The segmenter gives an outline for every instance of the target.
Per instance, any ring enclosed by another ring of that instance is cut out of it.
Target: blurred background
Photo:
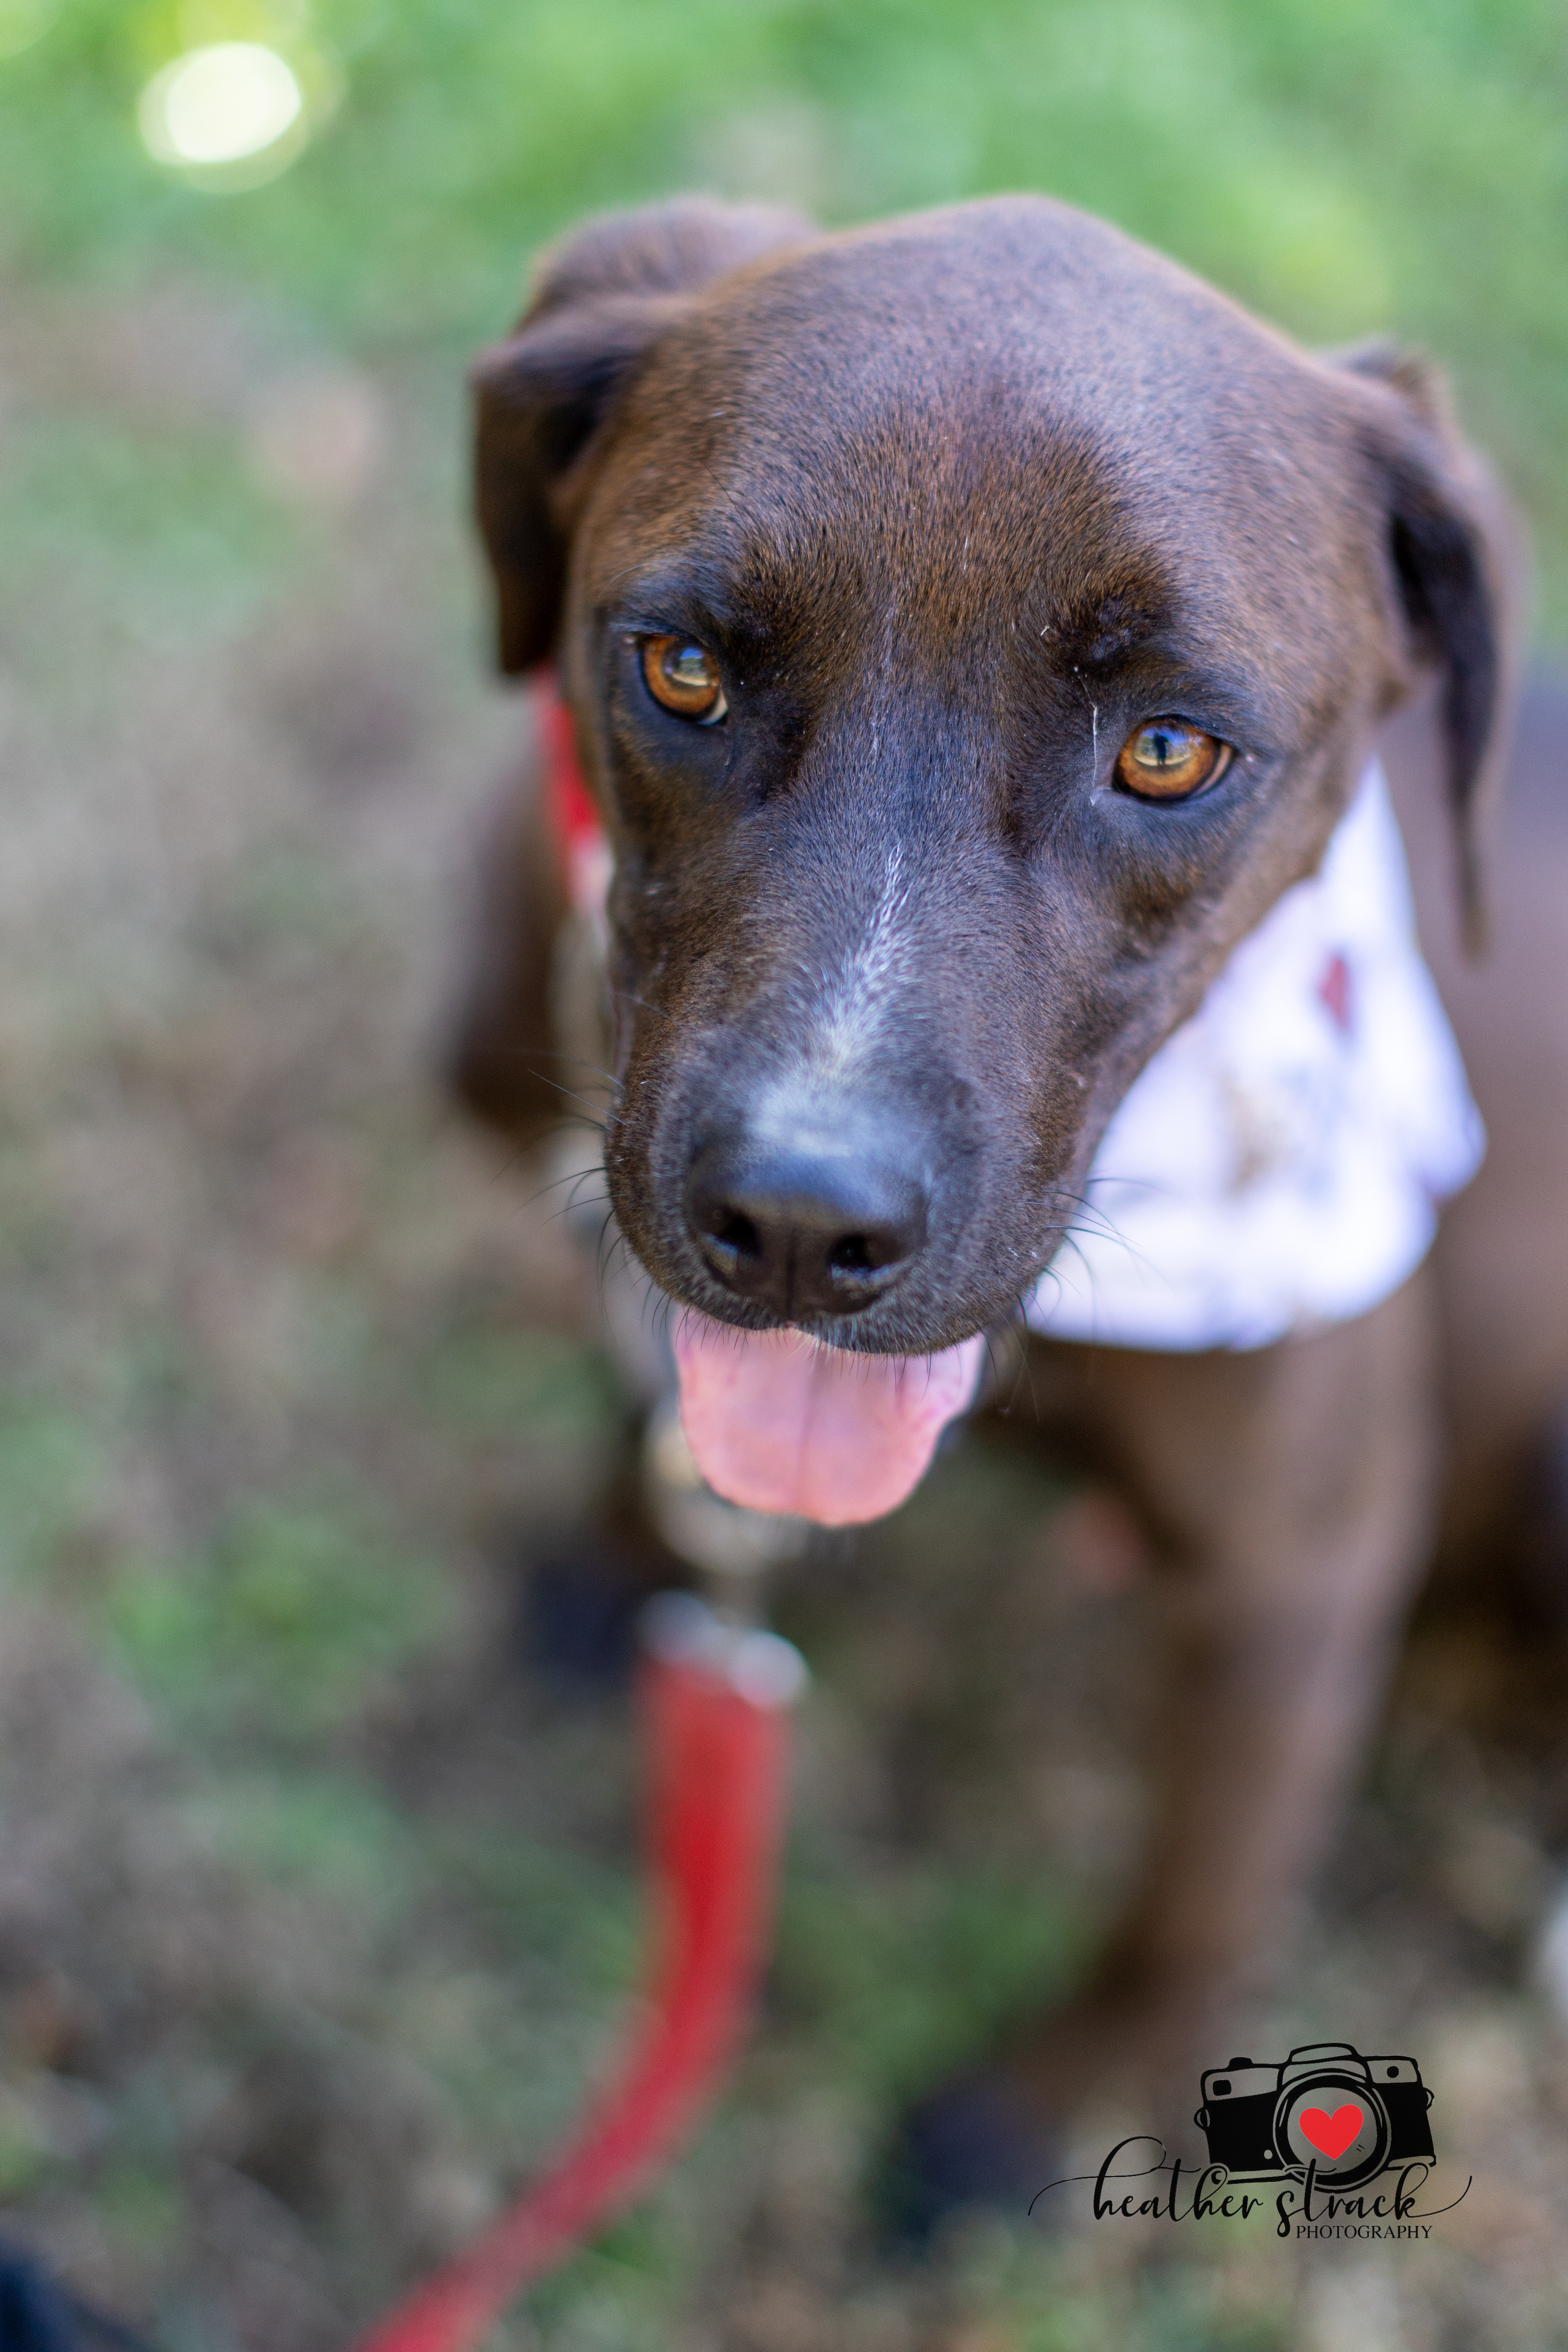
[[[834,223],[1008,187],[1042,188],[1110,216],[1313,342],[1390,331],[1438,354],[1534,529],[1542,657],[1568,640],[1568,22],[1556,0],[0,0],[0,2230],[172,2352],[334,2352],[397,2286],[482,2221],[569,2116],[612,2034],[638,1949],[634,1766],[623,1693],[540,1679],[519,1616],[526,1568],[602,1499],[622,1411],[597,1341],[594,1286],[535,1185],[457,1129],[430,1077],[474,825],[528,724],[487,671],[486,614],[465,521],[464,360],[517,312],[529,252],[584,211],[691,187],[794,201]],[[1476,2187],[1420,2250],[1297,2249],[1267,2230],[968,2231],[921,2278],[879,2269],[859,2221],[861,2170],[889,2114],[1026,1994],[1071,1979],[1123,1880],[1140,1822],[1137,1580],[1086,1504],[994,1436],[958,1449],[894,1525],[809,1559],[780,1598],[814,1664],[779,1957],[762,2031],[718,2116],[652,2199],[510,2321],[496,2346],[566,2352],[1179,2352],[1568,2346],[1568,2082],[1538,1960],[1568,1826],[1560,1644],[1431,1607],[1415,1633],[1369,1786],[1280,1999],[1278,2040],[1396,2034],[1439,2085],[1438,2152]]]

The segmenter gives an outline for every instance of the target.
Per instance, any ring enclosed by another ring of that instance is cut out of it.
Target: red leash
[[[650,1853],[655,1945],[646,2017],[614,2082],[542,2177],[466,2249],[361,2339],[355,2352],[471,2352],[513,2296],[558,2263],[639,2191],[671,2156],[711,2097],[746,2026],[768,1947],[786,1799],[789,1703],[805,1679],[802,1663],[789,1644],[764,1632],[734,1633],[692,1595],[670,1594],[653,1606],[641,1691],[650,1775]],[[580,916],[601,916],[609,877],[610,848],[578,766],[570,715],[545,676],[541,711],[548,801],[569,896]]]
[[[805,1674],[791,1646],[768,1633],[733,1634],[691,1596],[673,1595],[657,1606],[642,1688],[651,1765],[651,1856],[658,1949],[649,1997],[649,2015],[616,2081],[544,2176],[468,2248],[361,2340],[356,2352],[470,2352],[517,2291],[544,2274],[643,2187],[694,2125],[718,2082],[747,2021],[768,1948],[786,1796],[789,1705]]]

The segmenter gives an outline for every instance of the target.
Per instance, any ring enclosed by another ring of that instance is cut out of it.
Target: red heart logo
[[[1338,2107],[1331,2118],[1322,2108],[1313,2107],[1303,2110],[1297,2118],[1297,2126],[1303,2137],[1331,2160],[1338,2158],[1355,2137],[1363,2124],[1363,2110],[1357,2105],[1346,2103]]]

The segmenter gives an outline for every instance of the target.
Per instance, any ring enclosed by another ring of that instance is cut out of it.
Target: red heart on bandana
[[[1340,2105],[1331,2118],[1322,2109],[1315,2107],[1303,2110],[1297,2118],[1297,2126],[1302,2136],[1331,2160],[1338,2158],[1355,2137],[1363,2124],[1363,2110],[1357,2105],[1349,2103]]]

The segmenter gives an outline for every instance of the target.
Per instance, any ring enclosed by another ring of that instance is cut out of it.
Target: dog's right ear
[[[553,496],[660,335],[681,318],[694,293],[772,251],[806,241],[816,234],[805,220],[782,209],[686,199],[593,221],[545,255],[538,269],[531,303],[512,337],[481,355],[471,373],[476,410],[476,495],[477,520],[497,586],[500,668],[516,675],[549,657],[557,636],[566,568],[566,543]]]

